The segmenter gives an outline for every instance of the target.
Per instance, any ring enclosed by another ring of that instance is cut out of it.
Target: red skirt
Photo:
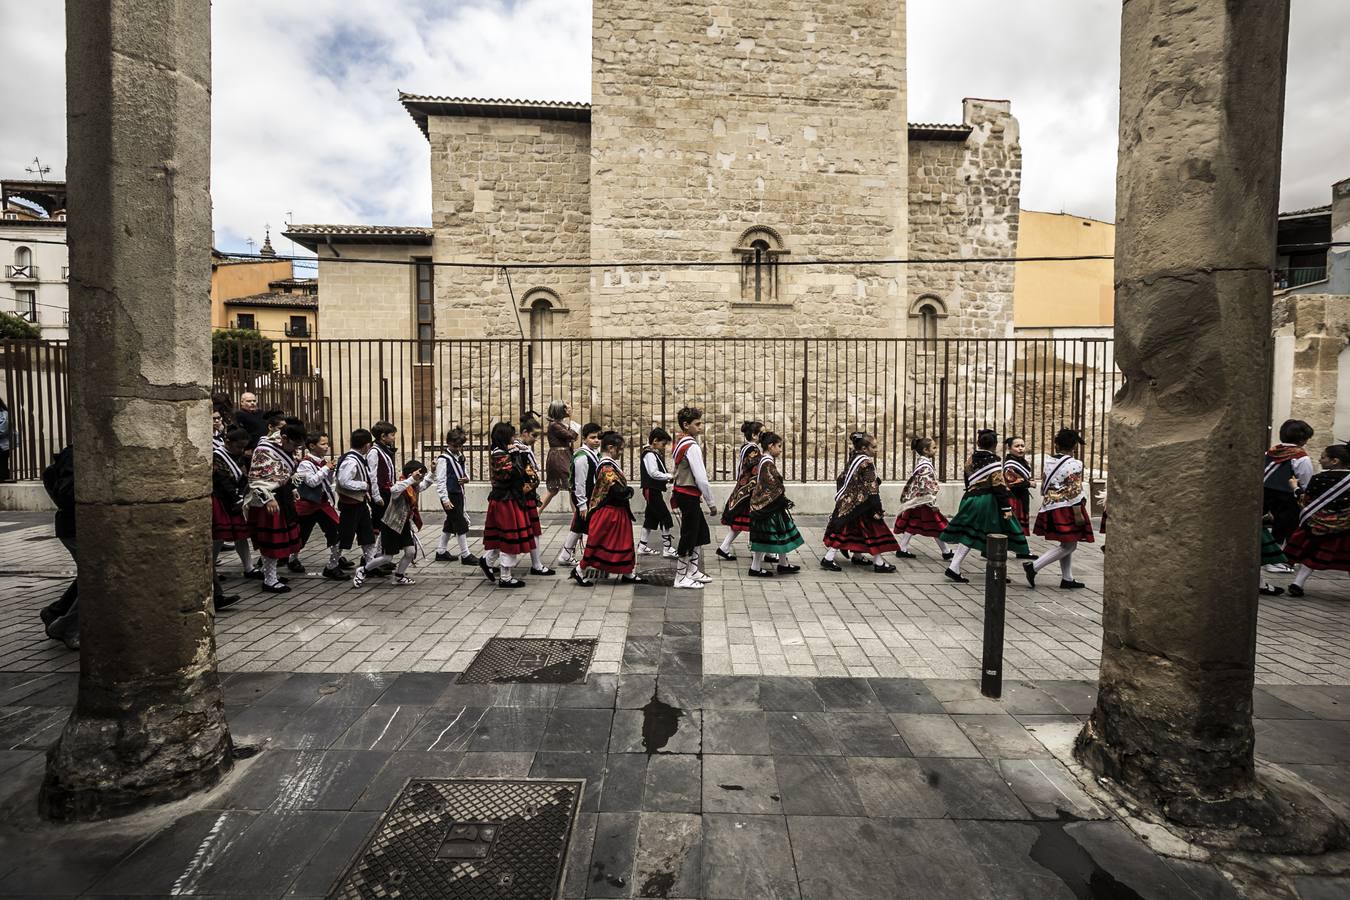
[[[261,555],[273,559],[285,559],[302,549],[298,522],[288,517],[284,509],[274,514],[267,511],[265,507],[250,507],[248,519],[254,544]]]
[[[721,518],[721,523],[729,528],[733,533],[748,532],[751,527],[749,512],[750,502],[744,501],[736,507],[729,507],[725,509]]]
[[[539,500],[537,495],[526,498],[526,514],[529,521],[532,535],[537,537],[542,535],[542,526],[539,511]]]
[[[247,540],[251,534],[249,526],[242,513],[237,509],[230,509],[217,497],[212,495],[212,539],[216,541],[228,541]]]
[[[1014,515],[1024,534],[1031,532],[1031,524],[1029,520],[1029,511],[1026,504],[1015,494],[1009,497],[1009,503]]]
[[[528,554],[535,546],[534,535],[529,517],[525,508],[511,499],[495,500],[489,499],[483,534],[483,548],[513,555]]]
[[[635,563],[634,541],[631,521],[626,511],[621,507],[605,503],[590,514],[588,535],[581,563],[583,569],[591,568],[613,574],[629,574],[633,572]]]
[[[939,538],[948,525],[948,521],[937,507],[925,504],[911,508],[900,514],[896,520],[894,527],[895,533],[907,533],[926,537]]]
[[[823,542],[826,547],[844,551],[865,553],[873,555],[899,551],[899,545],[892,533],[888,530],[883,522],[869,516],[863,516],[853,520],[840,529],[825,532]]]
[[[1304,527],[1298,527],[1285,543],[1284,554],[1289,561],[1301,564],[1315,570],[1329,570],[1350,571],[1350,532],[1342,532],[1325,535],[1316,535]]]
[[[1091,543],[1095,540],[1090,519],[1087,514],[1085,501],[1074,506],[1057,508],[1049,511],[1041,511],[1036,518],[1033,533],[1048,540],[1058,542],[1080,542]]]

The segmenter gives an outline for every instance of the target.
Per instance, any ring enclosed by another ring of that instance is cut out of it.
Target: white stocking
[[[412,563],[416,553],[416,545],[404,548],[403,555],[396,568],[396,574],[401,576],[405,574]]]
[[[544,567],[541,556],[541,552],[537,546],[530,551],[531,563],[532,568],[537,569],[543,569]]]
[[[1297,570],[1292,583],[1301,588],[1305,585],[1307,581],[1313,572],[1307,565],[1300,564]]]
[[[469,554],[469,543],[467,534],[461,534],[457,536],[461,556],[465,556]]]
[[[910,544],[914,536],[912,533],[903,533],[900,537],[899,544],[901,552],[908,552]]]
[[[964,560],[970,552],[971,548],[967,545],[961,544],[956,547],[954,556],[950,563],[949,569],[956,574],[961,574],[961,568]]]
[[[235,549],[245,572],[252,570],[252,562],[251,549],[247,540],[240,540],[235,541]]]
[[[766,554],[761,552],[752,552],[750,568],[755,571],[762,571],[764,560]]]
[[[1034,571],[1039,572],[1053,562],[1057,560],[1065,560],[1076,548],[1076,542],[1064,542],[1058,544],[1048,551],[1040,555],[1038,559],[1032,564]],[[1070,579],[1066,574],[1065,578]],[[1063,572],[1063,562],[1061,568]]]
[[[833,562],[836,558],[838,552],[837,548],[829,548],[826,553],[824,557],[825,561],[829,561]]]
[[[450,533],[443,531],[440,536],[436,550],[439,553],[448,553],[449,543],[451,537]]]
[[[949,552],[949,546],[939,538],[935,538],[935,540],[939,549],[940,553],[945,554]]]
[[[261,564],[263,575],[263,583],[270,587],[278,586],[280,583],[277,572],[278,568],[278,561],[273,558],[264,556],[261,560]]]
[[[730,529],[721,544],[720,549],[725,553],[729,553],[736,538],[738,533]]]

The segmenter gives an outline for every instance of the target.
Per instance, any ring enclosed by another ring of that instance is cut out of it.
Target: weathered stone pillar
[[[1258,534],[1261,500],[1259,457],[1265,442],[1271,359],[1270,318],[1280,164],[1288,0],[1126,0],[1123,12],[1116,251],[1116,360],[1127,379],[1111,413],[1110,545],[1107,553],[1103,653],[1098,704],[1078,740],[1079,758],[1176,823],[1224,829],[1249,827],[1275,838],[1289,809],[1257,782],[1253,757],[1252,697],[1257,610]]]
[[[231,747],[216,670],[212,616],[209,512],[210,256],[210,0],[106,0],[67,3],[68,225],[71,261],[71,397],[77,485],[77,525],[82,649],[78,701],[59,742],[51,749],[41,803],[45,815],[60,819],[102,818],[177,798],[217,781],[231,763]]]

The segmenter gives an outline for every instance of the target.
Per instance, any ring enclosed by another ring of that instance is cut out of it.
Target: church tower
[[[904,0],[785,0],[771,7],[719,5],[683,0],[594,0],[590,185],[592,258],[598,261],[657,260],[721,263],[706,269],[617,266],[592,271],[591,333],[610,335],[902,336],[906,319],[905,272],[899,267],[782,265],[787,260],[899,258],[907,252],[908,160]]]

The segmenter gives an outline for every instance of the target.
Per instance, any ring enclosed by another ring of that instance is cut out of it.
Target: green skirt
[[[786,511],[779,511],[763,517],[751,516],[750,547],[752,552],[775,554],[785,554],[803,545],[804,541],[790,514]]]
[[[994,494],[964,495],[956,514],[950,521],[940,538],[943,542],[962,544],[985,554],[987,536],[998,532],[1008,537],[1008,554],[1013,555],[1030,555],[1030,550],[1026,538],[1015,517],[1003,518],[997,498]]]
[[[1266,527],[1261,527],[1261,557],[1260,561],[1262,565],[1272,565],[1286,563],[1287,559],[1281,547],[1274,539],[1270,531]]]

